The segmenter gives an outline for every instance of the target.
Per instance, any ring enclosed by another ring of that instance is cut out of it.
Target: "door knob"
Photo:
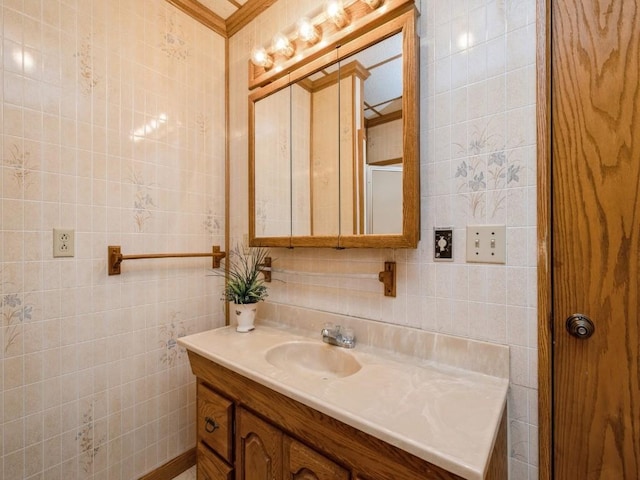
[[[573,336],[580,339],[586,339],[592,336],[595,330],[595,326],[591,320],[587,316],[580,314],[574,314],[567,318],[566,323],[566,328],[569,333]]]

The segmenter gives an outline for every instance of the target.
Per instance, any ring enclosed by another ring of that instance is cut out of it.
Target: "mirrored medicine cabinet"
[[[415,12],[413,7],[404,13],[336,46],[325,54],[251,93],[249,97],[249,241],[252,246],[288,247],[379,248],[416,248],[419,236],[418,72],[415,24]]]

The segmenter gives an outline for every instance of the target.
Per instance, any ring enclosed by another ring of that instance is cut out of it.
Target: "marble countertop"
[[[320,375],[304,374],[294,368],[285,370],[273,365],[266,360],[267,351],[283,343],[294,341],[316,342],[323,345],[319,334],[312,338],[280,327],[260,326],[250,333],[237,333],[233,327],[225,327],[192,335],[178,339],[180,345],[231,370],[425,460],[469,480],[481,480],[484,476],[506,403],[508,379],[476,372],[418,358],[394,355],[390,352],[365,345],[360,345],[345,351],[354,356],[363,368],[348,377],[323,379]]]

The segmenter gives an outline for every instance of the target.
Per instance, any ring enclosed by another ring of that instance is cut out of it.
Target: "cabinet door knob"
[[[206,418],[205,416],[205,431],[208,433],[212,433],[217,429],[219,428],[219,424],[212,418],[207,416]]]

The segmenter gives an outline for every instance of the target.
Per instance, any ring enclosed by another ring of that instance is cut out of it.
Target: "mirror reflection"
[[[254,115],[255,121],[255,149],[254,162],[256,174],[254,179],[255,201],[255,223],[257,236],[271,237],[288,236],[292,235],[291,224],[292,199],[291,186],[291,151],[290,120],[291,88],[286,88],[270,95],[255,103]]]
[[[402,158],[403,154],[402,103],[403,82],[402,35],[397,34],[339,62],[340,64],[340,96],[349,99],[341,107],[341,154],[347,155],[347,163],[341,161],[341,168],[353,167],[353,174],[350,179],[353,183],[352,193],[353,226],[349,234],[402,234]],[[341,233],[346,234],[347,230],[343,229]],[[354,112],[351,116],[348,109]]]
[[[408,15],[381,32],[369,35],[366,39],[339,47],[334,51],[333,58],[306,73],[299,71],[289,72],[295,81],[283,78],[250,95],[250,118],[252,138],[250,144],[250,188],[251,238],[255,245],[276,246],[382,247],[416,247],[418,226],[416,220],[418,193],[417,122],[416,97],[414,17]]]
[[[255,103],[255,219],[257,236],[330,236],[378,233],[402,234],[402,34],[398,33],[260,100]]]

